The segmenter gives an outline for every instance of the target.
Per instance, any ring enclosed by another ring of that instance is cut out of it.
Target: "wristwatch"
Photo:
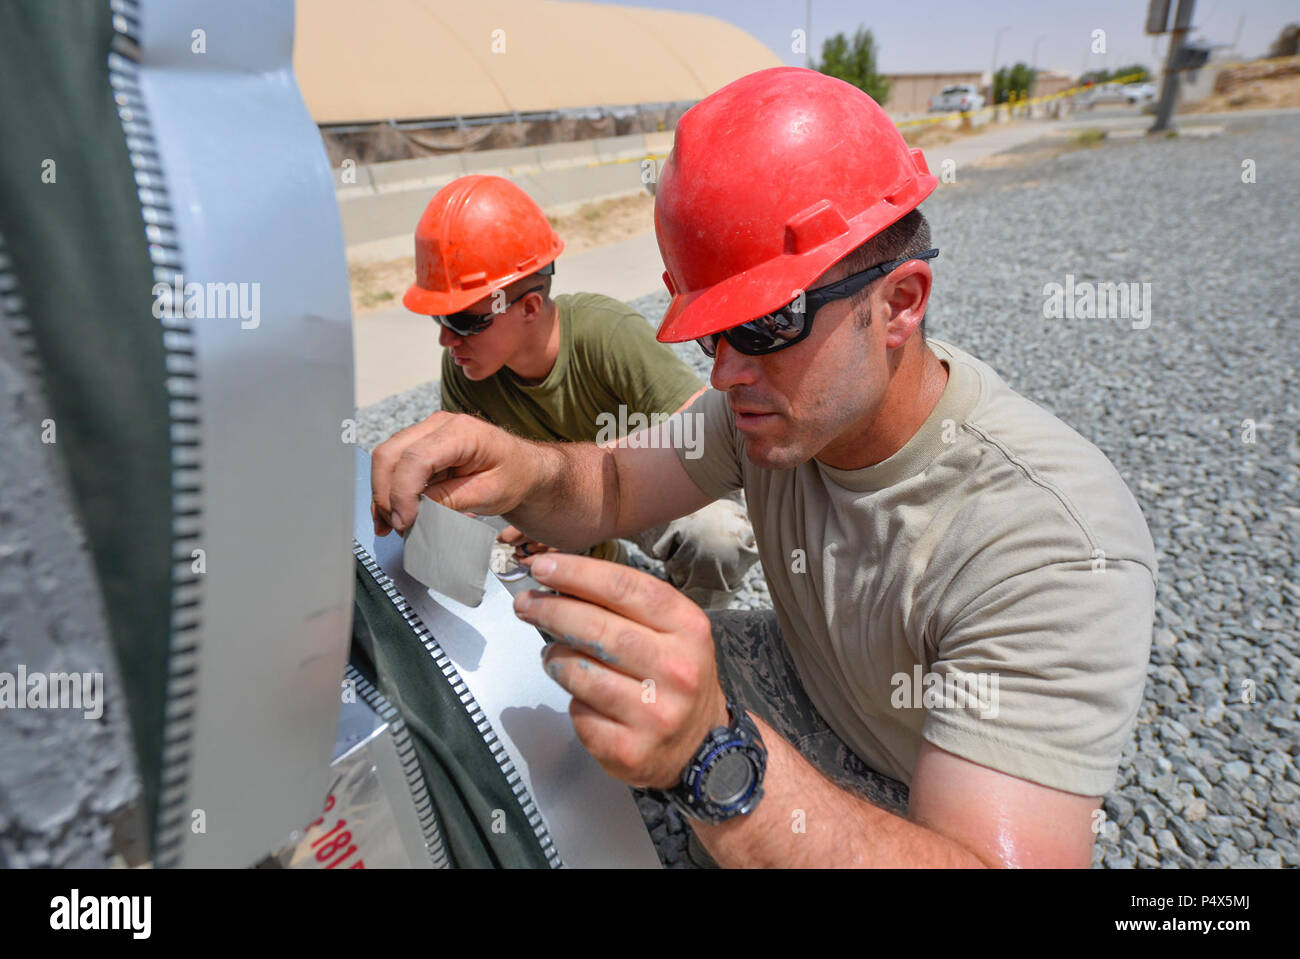
[[[758,730],[744,709],[727,700],[730,726],[720,726],[711,730],[684,769],[678,784],[665,790],[653,790],[661,801],[669,803],[685,815],[699,821],[716,824],[753,812],[761,798],[767,753]]]

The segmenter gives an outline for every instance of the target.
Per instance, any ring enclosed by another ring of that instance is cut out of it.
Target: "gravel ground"
[[[956,186],[942,188],[923,206],[941,251],[926,329],[989,362],[1014,388],[1049,410],[1100,447],[1123,475],[1145,515],[1161,561],[1154,645],[1136,733],[1125,752],[1117,786],[1107,798],[1093,865],[1108,867],[1294,867],[1300,864],[1300,715],[1300,538],[1300,449],[1297,382],[1300,255],[1300,114],[1233,118],[1220,137],[1118,141],[1045,159],[1041,143],[1015,150],[998,169],[958,169]],[[1044,319],[1045,283],[1065,283],[1068,273],[1078,282],[1150,282],[1150,321]],[[437,387],[428,386],[359,411],[360,438],[367,448],[437,407]],[[642,795],[637,801],[666,866],[687,868],[685,826],[675,812]],[[734,607],[757,608],[770,604],[757,566]],[[657,324],[668,297],[656,293],[633,304]],[[708,361],[693,343],[674,348],[706,378]],[[1246,159],[1254,160],[1257,183],[1241,182]]]

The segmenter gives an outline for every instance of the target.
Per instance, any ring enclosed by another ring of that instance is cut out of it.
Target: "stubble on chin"
[[[789,442],[769,442],[752,443],[747,441],[746,446],[746,454],[752,464],[760,469],[783,470],[793,469],[808,461],[812,457],[796,445]]]

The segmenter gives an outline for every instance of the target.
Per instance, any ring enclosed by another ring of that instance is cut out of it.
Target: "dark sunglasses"
[[[878,265],[834,283],[805,293],[802,305],[798,298],[777,310],[740,325],[697,339],[700,348],[710,358],[715,357],[719,339],[724,338],[737,352],[752,356],[769,354],[796,344],[811,334],[813,317],[821,307],[833,301],[853,295],[870,283],[912,260],[929,260],[939,255],[939,249],[930,249],[919,254]]]
[[[535,286],[525,291],[507,303],[502,309],[483,314],[476,314],[464,311],[452,314],[432,316],[436,321],[459,336],[464,337],[476,335],[488,329],[496,317],[504,312],[524,297],[533,292],[541,292],[544,286]]]

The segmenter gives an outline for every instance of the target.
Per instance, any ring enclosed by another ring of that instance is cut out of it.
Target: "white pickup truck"
[[[985,106],[985,98],[979,93],[974,85],[966,84],[944,87],[940,93],[930,98],[929,105],[929,112],[936,112],[975,111]]]

